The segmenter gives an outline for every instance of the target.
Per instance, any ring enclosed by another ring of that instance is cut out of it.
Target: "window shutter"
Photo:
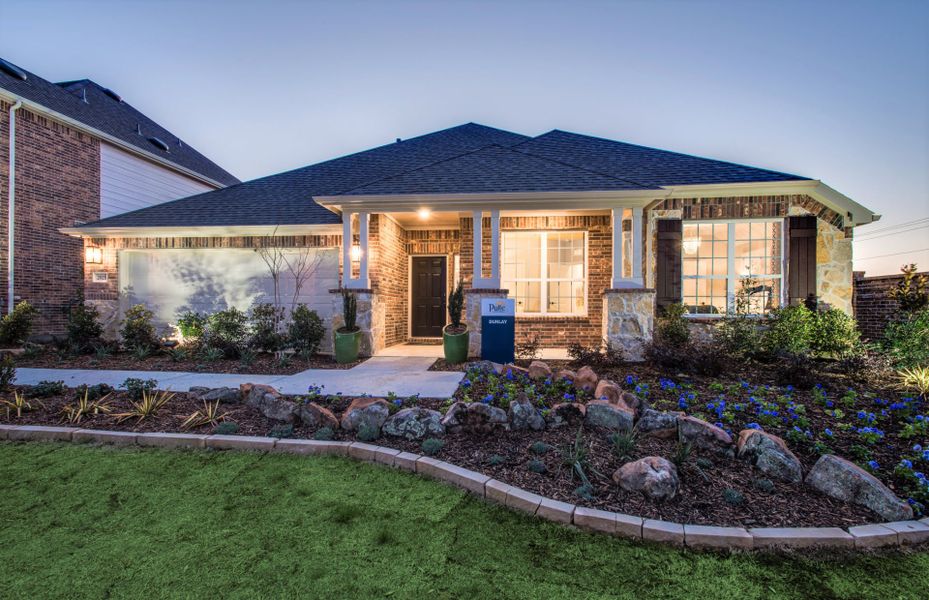
[[[802,304],[811,294],[816,296],[816,252],[817,220],[815,216],[788,217],[788,231],[789,237],[787,274],[788,278],[787,292],[790,305]]]
[[[656,285],[656,304],[660,308],[682,301],[682,273],[681,269],[682,251],[682,221],[673,219],[662,219],[657,221],[657,262]]]

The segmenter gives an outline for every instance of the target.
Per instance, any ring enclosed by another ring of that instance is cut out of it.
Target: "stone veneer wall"
[[[624,289],[608,289],[604,294],[602,339],[615,348],[621,349],[627,360],[638,361],[644,360],[644,347],[653,337],[656,293],[654,289]]]
[[[852,315],[852,229],[844,227],[844,217],[806,195],[779,195],[774,196],[715,198],[669,199],[658,202],[647,211],[647,251],[646,286],[651,287],[655,286],[655,267],[657,260],[657,245],[655,221],[661,218],[674,218],[686,220],[699,220],[778,217],[813,215],[819,219],[817,239],[817,293],[820,300],[847,313]]]
[[[588,268],[587,295],[587,315],[575,317],[516,317],[516,343],[524,342],[536,336],[544,347],[565,347],[574,342],[590,345],[600,345],[602,338],[603,292],[610,287],[612,272],[612,229],[609,215],[581,215],[577,216],[553,216],[501,217],[500,232],[517,230],[576,231],[586,231],[588,235],[587,246]],[[474,273],[473,256],[473,224],[471,218],[461,218],[461,266],[462,278],[467,283],[471,282]],[[483,219],[482,256],[485,274],[489,272],[491,251],[490,234],[490,218]]]
[[[382,301],[376,293],[369,289],[367,290],[352,290],[357,302],[356,323],[362,333],[359,352],[361,356],[371,356],[385,347],[386,333],[386,303]],[[344,325],[342,289],[330,290],[332,299],[332,331],[328,337],[334,345],[335,331]]]

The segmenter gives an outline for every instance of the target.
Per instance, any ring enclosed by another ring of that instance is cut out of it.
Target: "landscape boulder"
[[[612,476],[613,481],[626,491],[639,492],[654,501],[671,500],[676,494],[679,487],[679,479],[675,465],[665,458],[654,456],[650,456],[623,465]]]
[[[297,415],[303,423],[309,427],[316,429],[327,427],[334,430],[339,428],[339,422],[331,410],[314,402],[308,402],[297,407]]]
[[[745,429],[740,432],[737,443],[737,457],[748,461],[765,474],[778,479],[794,483],[799,483],[803,480],[801,463],[798,459],[788,448],[786,444],[781,438],[757,429]]]
[[[863,469],[847,460],[831,454],[822,456],[810,470],[805,480],[806,484],[831,497],[867,507],[887,521],[899,521],[913,519],[913,510],[911,506],[898,498],[895,494],[875,477]]]
[[[404,408],[388,418],[383,426],[382,431],[385,435],[396,437],[402,437],[408,440],[420,440],[428,437],[443,436],[446,428],[442,424],[442,414],[434,410],[418,407]]]
[[[678,420],[682,413],[660,411],[650,408],[646,408],[642,413],[636,425],[638,432],[644,435],[648,435],[664,439],[670,439],[678,435]]]
[[[586,406],[581,403],[573,402],[569,403],[567,402],[553,405],[545,416],[545,419],[548,427],[554,429],[566,425],[575,425],[583,421],[586,415]]]
[[[265,384],[253,384],[248,383],[240,385],[240,397],[244,398],[244,403],[248,406],[258,410],[262,415],[271,420],[287,423],[293,423],[295,419],[296,403],[286,399],[273,387]]]
[[[598,400],[605,400],[613,404],[617,404],[633,408],[625,403],[623,396],[623,390],[615,382],[603,379],[599,381],[594,392],[594,398]]]
[[[530,363],[528,370],[528,374],[531,379],[536,380],[544,380],[552,377],[552,371],[548,364],[542,361],[535,360]]]
[[[387,403],[384,399],[365,397],[360,397],[352,400],[341,419],[341,428],[348,431],[357,431],[366,426],[379,431],[389,416],[389,408]]]
[[[559,369],[555,374],[553,381],[557,381],[566,380],[572,383],[576,380],[577,374],[573,371],[566,369]]]
[[[525,394],[520,394],[516,400],[510,403],[508,414],[510,427],[511,430],[530,430],[539,431],[545,428],[545,420],[538,408],[534,406]]]
[[[691,416],[679,416],[678,421],[678,428],[679,438],[682,443],[690,443],[693,447],[707,450],[728,451],[732,445],[732,438],[727,432],[717,426]]]
[[[582,366],[577,372],[574,381],[574,385],[578,390],[582,390],[590,394],[594,393],[597,387],[599,378],[592,368],[588,366]]]
[[[196,394],[199,400],[210,402],[214,402],[218,401],[223,404],[232,403],[237,403],[241,401],[241,396],[240,391],[235,388],[227,387],[207,389],[200,393]]]
[[[603,400],[595,400],[587,403],[585,420],[587,425],[599,427],[613,431],[628,432],[632,430],[634,422],[634,412],[630,409],[623,406],[616,405]]]
[[[508,424],[508,417],[506,412],[499,408],[483,403],[468,403],[456,402],[447,411],[441,422],[448,432],[453,433],[462,432],[476,434],[485,434],[501,428],[506,428]]]

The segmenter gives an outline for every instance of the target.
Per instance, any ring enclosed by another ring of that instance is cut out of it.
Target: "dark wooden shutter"
[[[677,302],[681,302],[682,296],[681,264],[682,244],[682,220],[662,219],[657,221],[657,262],[656,285],[656,304],[660,309]]]
[[[788,218],[788,230],[789,242],[788,247],[787,288],[789,304],[794,305],[802,303],[811,295],[816,296],[816,250],[817,218],[813,216],[797,216]]]

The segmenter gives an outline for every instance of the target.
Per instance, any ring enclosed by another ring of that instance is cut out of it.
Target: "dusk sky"
[[[929,5],[925,0],[858,2],[682,2],[324,2],[90,1],[0,0],[0,56],[53,81],[87,77],[117,91],[129,102],[243,180],[274,173],[470,121],[534,135],[556,128],[801,174],[820,180],[884,216],[879,223],[856,229],[855,268],[873,274],[895,273],[905,261],[929,268]]]

